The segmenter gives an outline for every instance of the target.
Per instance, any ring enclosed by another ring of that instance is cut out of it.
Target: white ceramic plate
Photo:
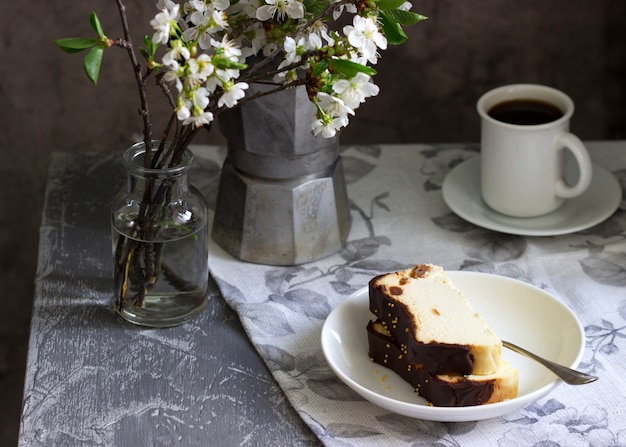
[[[503,402],[469,407],[433,407],[417,394],[410,385],[389,369],[373,362],[369,359],[366,326],[369,320],[376,318],[370,313],[368,290],[364,288],[346,299],[331,312],[324,324],[321,337],[322,346],[326,359],[335,373],[340,379],[364,398],[381,407],[400,414],[426,420],[451,422],[480,420],[497,417],[525,406],[548,393],[560,383],[552,373],[537,363],[504,348],[503,355],[519,372],[519,397]],[[574,368],[582,358],[585,346],[583,329],[578,319],[564,304],[551,295],[534,286],[502,276],[472,272],[455,271],[447,273],[457,287],[462,290],[470,302],[500,337],[554,361]],[[384,382],[381,377],[386,374]]]
[[[622,194],[621,186],[615,177],[604,168],[594,164],[592,181],[590,186],[581,196],[567,200],[558,210],[543,216],[528,218],[516,218],[499,213],[491,209],[481,197],[480,184],[480,157],[476,156],[466,161],[454,168],[446,177],[442,186],[443,199],[452,211],[462,218],[481,227],[510,234],[533,236],[548,236],[572,233],[591,227],[610,217],[620,205]]]

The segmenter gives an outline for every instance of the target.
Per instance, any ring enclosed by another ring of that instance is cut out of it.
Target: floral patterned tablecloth
[[[574,234],[550,237],[528,237],[508,235],[480,228],[457,217],[443,202],[441,187],[446,174],[456,165],[479,154],[479,146],[470,144],[433,145],[351,146],[342,151],[353,222],[347,246],[337,254],[310,264],[291,267],[276,267],[244,263],[233,258],[213,243],[210,255],[210,268],[226,301],[236,310],[249,336],[293,406],[326,446],[432,445],[447,446],[493,445],[504,446],[626,446],[626,322],[626,204],[624,200],[613,216],[597,226]],[[445,269],[487,272],[515,278],[538,286],[565,302],[579,317],[586,331],[587,345],[580,369],[600,376],[600,381],[580,387],[561,385],[539,401],[500,418],[476,422],[454,423],[431,422],[393,414],[362,399],[335,377],[323,356],[320,340],[321,328],[329,312],[351,293],[364,287],[373,275],[424,262],[442,265]],[[590,142],[591,159],[612,171],[624,189],[626,185],[626,142]]]

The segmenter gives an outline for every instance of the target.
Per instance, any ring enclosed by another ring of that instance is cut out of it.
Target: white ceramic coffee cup
[[[534,217],[549,213],[561,206],[565,199],[576,197],[584,192],[591,182],[592,166],[587,150],[579,138],[569,132],[569,123],[574,111],[573,101],[564,93],[551,87],[532,84],[516,84],[497,88],[487,92],[478,100],[477,109],[481,119],[481,190],[484,201],[493,209],[504,214],[517,217]],[[545,102],[555,106],[563,113],[559,119],[543,124],[511,124],[494,119],[487,113],[496,105],[504,102],[524,99]],[[565,179],[571,177],[566,171],[566,155],[569,150],[579,169],[575,184],[570,185]]]

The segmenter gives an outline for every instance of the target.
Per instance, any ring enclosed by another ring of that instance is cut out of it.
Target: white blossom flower
[[[377,47],[383,49],[387,49],[387,41],[384,35],[381,33],[375,20],[371,18],[363,17],[356,15],[353,19],[353,25],[346,25],[343,30],[350,44],[359,50],[368,61],[374,65],[377,61]]]
[[[379,87],[370,81],[371,77],[361,72],[360,72],[350,80],[343,79],[339,80],[333,84],[333,91],[338,94],[347,106],[353,109],[358,108],[360,104],[364,102],[367,97],[376,96],[379,92]]]
[[[234,83],[231,81],[223,84],[222,88],[224,89],[224,92],[218,101],[218,107],[221,107],[225,105],[230,108],[234,107],[241,98],[245,97],[245,90],[249,88],[248,84],[244,82]]]
[[[323,46],[322,41],[319,35],[314,33],[309,33],[307,39],[307,47],[312,50],[319,49]]]
[[[204,23],[206,17],[211,15],[214,10],[220,11],[224,11],[228,9],[230,5],[230,0],[214,0],[210,1],[200,0],[190,0],[185,4],[184,11],[185,11],[187,20],[195,25]]]
[[[205,110],[210,102],[210,93],[205,87],[200,87],[188,93],[189,97],[179,97],[177,103],[176,112],[177,118],[185,124],[193,124],[196,128],[209,123],[213,120],[213,114]]]
[[[320,92],[316,95],[315,102],[318,108],[318,118],[312,124],[313,133],[317,135],[321,133],[323,137],[330,138],[334,136],[339,129],[348,125],[349,121],[348,114],[354,115],[354,111],[349,107],[347,107],[341,99],[323,92]]]
[[[198,42],[200,48],[207,50],[211,49],[210,39],[217,33],[221,32],[229,27],[229,17],[226,11],[230,5],[230,0],[213,0],[209,1],[199,0],[192,0],[185,3],[184,7],[186,23],[193,25],[184,30],[183,35],[187,41],[193,41]]]
[[[205,87],[211,92],[214,92],[218,86],[222,87],[229,82],[234,83],[233,80],[239,77],[239,70],[233,69],[216,69],[213,75],[208,78],[205,83]]]
[[[200,109],[204,110],[209,105],[210,99],[210,92],[204,87],[199,87],[194,91],[193,96],[194,100],[193,104]]]
[[[347,59],[353,62],[364,66],[368,64],[368,61],[360,52],[353,49],[352,51],[349,51]]]
[[[301,57],[298,53],[298,49],[303,49],[304,45],[304,38],[302,37],[296,42],[291,36],[286,36],[284,43],[284,47],[285,55],[284,59],[278,67],[280,69],[300,61]]]
[[[211,39],[211,46],[215,49],[221,49],[224,56],[230,59],[238,60],[242,53],[240,49],[237,44],[226,35],[225,34],[220,42],[214,39]]]
[[[177,39],[170,42],[170,50],[163,56],[162,60],[163,64],[175,70],[179,67],[179,61],[183,61],[189,59],[190,55],[189,49],[185,46],[181,40]]]
[[[296,42],[291,36],[286,36],[283,45],[284,49],[284,60],[277,66],[278,70],[281,70],[293,64],[300,62],[302,58],[300,52],[304,51],[305,39],[303,36]],[[280,72],[276,74],[273,80],[277,83],[281,83],[287,80],[292,80],[298,75],[293,68],[289,70]]]
[[[412,6],[412,3],[408,1],[405,1],[398,9],[402,10],[407,11],[411,10]]]
[[[171,10],[176,6],[179,6],[172,0],[158,0],[156,6],[158,10],[166,9]]]
[[[181,92],[183,88],[183,83],[182,85],[181,77],[179,74],[179,68],[173,69],[175,68],[172,68],[167,71],[164,74],[163,78],[166,82],[170,83],[174,83],[177,90],[177,91]]]
[[[324,138],[331,138],[335,136],[338,130],[348,125],[348,121],[347,117],[338,117],[334,118],[327,116],[327,119],[321,118],[314,121],[312,125],[313,134],[317,136],[321,133]]]
[[[216,33],[224,30],[228,28],[228,16],[225,11],[216,9],[212,12],[208,22],[208,27],[207,31],[211,33]]]
[[[321,20],[316,20],[309,29],[308,40],[307,38],[308,44],[307,49],[318,49],[324,47],[324,40],[328,46],[334,46],[334,39],[332,39],[328,33],[328,28],[325,23]]]
[[[205,82],[214,72],[215,68],[209,55],[203,53],[196,58],[190,58],[187,65],[188,69],[186,74],[186,78],[189,83],[194,85],[198,85]]]
[[[180,17],[179,14],[179,5],[169,0],[158,3],[161,5],[160,12],[149,22],[155,31],[151,40],[156,44],[165,44],[168,42],[173,24],[175,26]]]
[[[354,115],[354,110],[346,105],[340,97],[333,96],[323,92],[319,92],[316,97],[316,101],[318,106],[325,112],[330,115],[334,117],[339,116],[344,116],[347,118],[347,114]]]
[[[204,112],[198,115],[193,115],[189,117],[183,121],[183,125],[191,125],[197,128],[206,125],[210,124],[214,118],[213,113],[209,112]]]
[[[194,26],[188,28],[183,31],[183,38],[188,42],[193,42],[198,40],[203,31],[202,27],[200,26]]]
[[[207,11],[207,4],[203,1],[195,1],[188,4],[191,8],[187,13],[186,20],[194,25],[200,25],[206,22],[205,12]]]
[[[265,0],[266,4],[258,8],[256,12],[256,17],[258,20],[265,21],[272,19],[276,16],[279,20],[283,21],[286,15],[293,19],[304,18],[304,8],[302,3],[298,0]]]
[[[343,4],[336,7],[333,11],[333,19],[336,20],[341,16],[344,10],[344,9],[349,12],[353,14],[357,14],[357,9],[355,4],[351,3],[346,3],[348,4]],[[337,3],[341,0],[335,0],[334,3]]]
[[[203,23],[195,27],[195,30],[191,31],[191,28],[185,31],[185,37],[189,38],[196,35],[195,39],[202,50],[212,50],[211,41],[216,34],[227,29],[228,27],[228,15],[223,11],[213,10]]]
[[[185,3],[184,8],[184,12],[188,14],[189,12],[196,11],[202,11],[206,10],[208,6],[206,1],[204,0],[189,0]]]
[[[177,107],[175,108],[177,119],[180,121],[184,121],[191,116],[191,112],[187,106],[184,101],[179,101]]]

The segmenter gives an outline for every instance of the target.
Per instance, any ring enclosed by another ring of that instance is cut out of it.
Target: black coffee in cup
[[[501,122],[517,125],[534,125],[545,124],[557,120],[563,116],[563,112],[556,106],[550,103],[538,100],[530,99],[516,99],[499,103],[495,105],[488,110],[488,115]]]

